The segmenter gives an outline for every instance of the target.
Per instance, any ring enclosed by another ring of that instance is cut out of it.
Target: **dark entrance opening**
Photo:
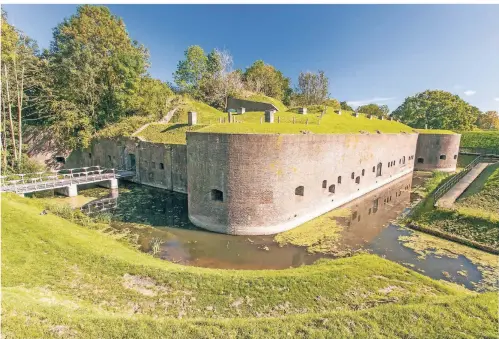
[[[211,192],[211,199],[215,201],[223,201],[223,192],[219,190],[215,189],[212,189]]]
[[[135,169],[136,171],[136,161],[135,154],[129,154],[130,169],[134,171]]]

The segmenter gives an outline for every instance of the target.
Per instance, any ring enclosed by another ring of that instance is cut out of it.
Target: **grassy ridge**
[[[242,99],[246,100],[253,101],[268,103],[273,105],[281,112],[287,111],[288,109],[281,101],[274,98],[259,94],[254,94]]]
[[[435,129],[416,129],[417,132],[421,134],[457,134],[454,132],[449,130]]]
[[[499,149],[499,131],[464,131],[460,132],[457,132],[461,134],[461,140],[460,147],[480,148]]]
[[[153,123],[140,132],[137,136],[141,137],[147,141],[164,143],[175,144],[186,144],[186,131],[194,131],[205,127],[205,125],[200,125],[190,126],[186,124],[169,124]]]
[[[247,337],[281,337],[289,332],[291,336],[324,335],[331,333],[365,336],[372,334],[397,336],[412,333],[422,337],[429,335],[493,334],[497,305],[495,295],[477,296],[454,285],[434,281],[399,265],[372,255],[361,255],[333,261],[321,261],[315,265],[278,271],[240,271],[207,269],[182,266],[159,260],[137,251],[102,231],[87,229],[52,214],[40,215],[42,208],[30,200],[11,195],[2,195],[2,267],[3,311],[2,332],[7,338],[60,337],[102,338],[121,337],[147,338],[160,336],[181,337],[235,337],[244,333]],[[410,318],[407,326],[398,326]]]

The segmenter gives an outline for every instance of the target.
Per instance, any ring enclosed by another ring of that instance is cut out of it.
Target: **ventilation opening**
[[[91,159],[92,158],[92,154],[90,153],[88,153],[89,158]]]
[[[454,155],[454,159],[457,159],[458,156],[456,155]]]
[[[325,188],[323,189],[327,188],[327,180],[323,180],[322,184],[322,188]]]
[[[329,188],[329,192],[334,194],[335,192],[335,185],[333,184],[334,185],[330,185]]]
[[[360,184],[360,176],[357,176],[355,180],[356,184]]]
[[[406,160],[405,156],[403,156],[402,160],[402,164],[405,164]]]
[[[223,192],[219,190],[215,189],[212,189],[211,192],[211,200],[216,201],[223,201]]]
[[[65,164],[65,157],[60,156],[56,156],[55,159],[57,163],[60,163]]]
[[[164,164],[163,163],[159,163],[160,169],[164,170],[162,169],[164,169]]]
[[[373,202],[373,213],[376,213],[378,211],[379,201],[379,197],[377,200],[376,198]]]
[[[423,158],[419,158],[418,157],[417,162],[421,164],[424,163],[424,159]]]
[[[446,155],[440,155],[440,160],[446,160]]]
[[[373,174],[376,170],[376,166],[373,166],[372,170]]]
[[[366,175],[365,174],[365,170],[363,168],[362,172],[362,176]]]
[[[351,179],[354,179],[355,178],[355,174],[353,171],[351,174]]]
[[[341,176],[338,176],[338,184],[341,184]]]
[[[304,186],[298,186],[295,190],[295,195],[302,196],[304,196]]]
[[[110,161],[112,161],[111,155],[108,155],[108,161],[112,162]]]

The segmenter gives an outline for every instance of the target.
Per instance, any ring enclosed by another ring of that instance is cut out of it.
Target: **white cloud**
[[[499,102],[499,97],[495,97],[497,98],[494,98],[494,100]]]
[[[347,101],[348,105],[354,106],[356,107],[361,106],[372,103],[377,104],[381,104],[387,101],[391,101],[395,99],[395,97],[373,97],[375,98],[365,100],[351,101]]]
[[[471,96],[477,93],[475,92],[477,91],[471,90],[466,90],[468,91],[464,91],[464,94],[467,96]]]

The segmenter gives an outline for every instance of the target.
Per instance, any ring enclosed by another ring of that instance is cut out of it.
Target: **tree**
[[[207,72],[208,64],[208,58],[205,54],[204,50],[198,45],[194,45],[188,47],[184,54],[186,59],[179,61],[176,72],[173,75],[175,82],[181,91],[196,95],[200,85],[200,82]],[[210,62],[210,70],[214,73],[217,69],[218,65],[218,61],[214,59],[217,56],[211,55],[209,60]]]
[[[330,99],[332,98],[325,100],[323,104],[326,106],[333,108],[334,110],[339,109],[340,109],[341,106],[339,101],[336,99]]]
[[[340,104],[341,110],[354,111],[354,110],[351,106],[350,107],[346,101],[344,101],[340,102]]]
[[[227,106],[227,100],[229,96],[235,96],[241,92],[243,88],[243,85],[240,71],[232,71],[233,59],[230,53],[226,50],[221,50],[215,49],[208,55],[207,71],[200,83],[200,91],[202,100],[213,106],[225,109]]]
[[[477,122],[477,126],[482,129],[499,130],[499,115],[497,111],[488,111],[484,113],[483,113],[478,116]]]
[[[281,100],[285,101],[289,101],[292,91],[290,87],[290,79],[286,77],[278,70],[271,65],[265,64],[263,60],[257,60],[249,67],[248,67],[244,73],[244,81],[248,90]]]
[[[328,79],[323,71],[318,71],[317,73],[305,72],[301,72],[299,76],[298,83],[298,94],[302,101],[302,105],[318,105],[323,103],[327,99],[328,95]]]
[[[6,13],[2,8],[1,39],[1,65],[0,74],[2,91],[1,104],[3,124],[1,142],[2,156],[2,165],[5,170],[9,164],[12,168],[20,169],[24,158],[22,155],[23,149],[22,127],[25,119],[34,102],[36,88],[39,84],[37,78],[40,72],[40,61],[38,57],[38,48],[35,42],[22,32],[16,29],[8,23]],[[7,116],[8,114],[9,127],[6,126]]]
[[[388,106],[386,105],[367,104],[367,105],[360,106],[357,108],[357,112],[378,117],[379,118],[388,116],[389,110]]]
[[[112,14],[107,7],[85,5],[78,7],[76,14],[65,20],[54,29],[48,61],[53,84],[50,101],[48,108],[52,110],[52,122],[63,126],[54,130],[64,132],[57,137],[72,146],[87,146],[89,141],[88,136],[106,124],[116,121],[121,117],[127,114],[126,99],[137,91],[140,79],[148,66],[148,57],[147,50],[129,37],[122,19]],[[70,117],[74,125],[68,127],[66,117]],[[54,111],[56,109],[64,111]]]
[[[462,100],[459,96],[440,90],[428,90],[405,99],[404,103],[393,112],[392,116],[399,119],[410,126],[416,128],[444,129],[457,130],[471,130],[473,127],[480,113],[479,109]]]
[[[154,79],[149,76],[145,76],[140,79],[137,91],[127,98],[127,108],[130,114],[148,116],[153,117],[157,119],[162,117],[168,113],[169,106],[168,103],[173,95],[172,91],[167,84],[157,79]]]

